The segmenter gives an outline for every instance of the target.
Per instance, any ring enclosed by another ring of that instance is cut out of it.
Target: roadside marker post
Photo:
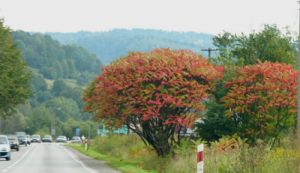
[[[204,173],[204,144],[201,144],[197,146],[197,173]]]
[[[84,143],[85,147],[86,152],[88,149],[88,144],[86,141]]]

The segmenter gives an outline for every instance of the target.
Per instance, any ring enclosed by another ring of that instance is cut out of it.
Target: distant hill
[[[101,61],[95,56],[97,55],[91,53],[82,47],[74,45],[61,45],[58,41],[53,39],[49,35],[37,34],[38,33],[33,34],[26,32],[21,31],[13,32],[13,36],[25,59],[27,63],[31,68],[35,69],[47,79],[68,79],[85,80],[84,84],[86,84],[97,75],[100,73],[102,65]]]
[[[116,29],[111,31],[105,32],[88,32],[66,33],[46,33],[63,44],[77,44],[83,47],[96,54],[99,59],[106,65],[110,63],[114,60],[120,57],[128,54],[128,52],[137,51],[148,51],[157,48],[186,49],[189,49],[207,56],[207,52],[202,52],[201,49],[213,47],[212,43],[212,39],[213,35],[203,33],[187,32],[171,32],[158,30],[140,29],[134,29],[130,30],[122,29]]]
[[[11,134],[17,131],[24,131],[29,134],[38,134],[42,135],[49,134],[56,136],[65,135],[70,138],[75,135],[74,129],[81,128],[81,135],[95,137],[99,123],[92,121],[93,114],[87,113],[83,111],[84,103],[82,99],[84,88],[100,74],[103,66],[101,62],[95,54],[78,45],[64,45],[53,39],[48,35],[37,33],[31,33],[20,31],[11,32],[15,43],[26,62],[28,70],[32,72],[31,86],[32,90],[32,96],[26,103],[17,107],[15,113],[9,117],[0,117],[0,131],[4,133]],[[2,53],[0,49],[0,54]]]
[[[32,73],[32,80],[31,82],[34,94],[30,101],[32,107],[37,107],[50,100],[59,97],[64,97],[75,101],[79,108],[82,110],[83,106],[83,102],[81,99],[82,89],[86,86],[100,74],[103,66],[100,60],[93,54],[84,48],[76,45],[63,45],[56,40],[53,39],[48,35],[36,33],[31,33],[20,31],[13,32],[13,37]]]

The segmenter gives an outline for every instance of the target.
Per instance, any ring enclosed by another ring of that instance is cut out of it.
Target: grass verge
[[[196,172],[196,145],[204,142],[198,141],[185,140],[181,142],[181,145],[174,148],[174,153],[164,158],[157,157],[153,149],[144,145],[144,144],[136,135],[130,135],[128,136],[119,136],[99,137],[94,140],[89,150],[86,152],[83,146],[73,145],[70,146],[93,158],[106,161],[108,164],[124,173],[191,173]],[[205,158],[204,169],[206,173],[300,173],[300,142],[294,143],[293,138],[287,137],[283,139],[281,145],[271,150],[267,145],[261,145],[253,147],[249,146],[238,138],[232,137],[228,137],[214,143],[210,146],[205,145]]]
[[[135,163],[128,160],[125,160],[121,159],[111,156],[99,153],[98,151],[95,151],[95,149],[91,148],[88,150],[86,150],[84,146],[76,144],[68,144],[67,146],[71,147],[76,150],[80,152],[97,160],[101,160],[106,161],[107,164],[123,173],[156,173],[158,172],[149,170],[145,170],[137,165]]]

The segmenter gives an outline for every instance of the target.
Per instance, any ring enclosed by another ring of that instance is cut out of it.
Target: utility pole
[[[218,49],[215,49],[209,48],[207,49],[201,49],[201,51],[207,51],[208,53],[208,59],[212,58],[211,57],[211,52],[214,51],[218,51]]]

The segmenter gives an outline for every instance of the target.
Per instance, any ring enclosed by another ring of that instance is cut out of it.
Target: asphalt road
[[[0,173],[117,173],[119,172],[109,167],[103,162],[95,160],[85,156],[78,152],[63,145],[54,143],[44,143],[40,144],[33,144],[28,147],[21,147],[19,152],[15,151],[12,152],[12,157],[11,161],[5,161],[5,159],[0,159]]]

